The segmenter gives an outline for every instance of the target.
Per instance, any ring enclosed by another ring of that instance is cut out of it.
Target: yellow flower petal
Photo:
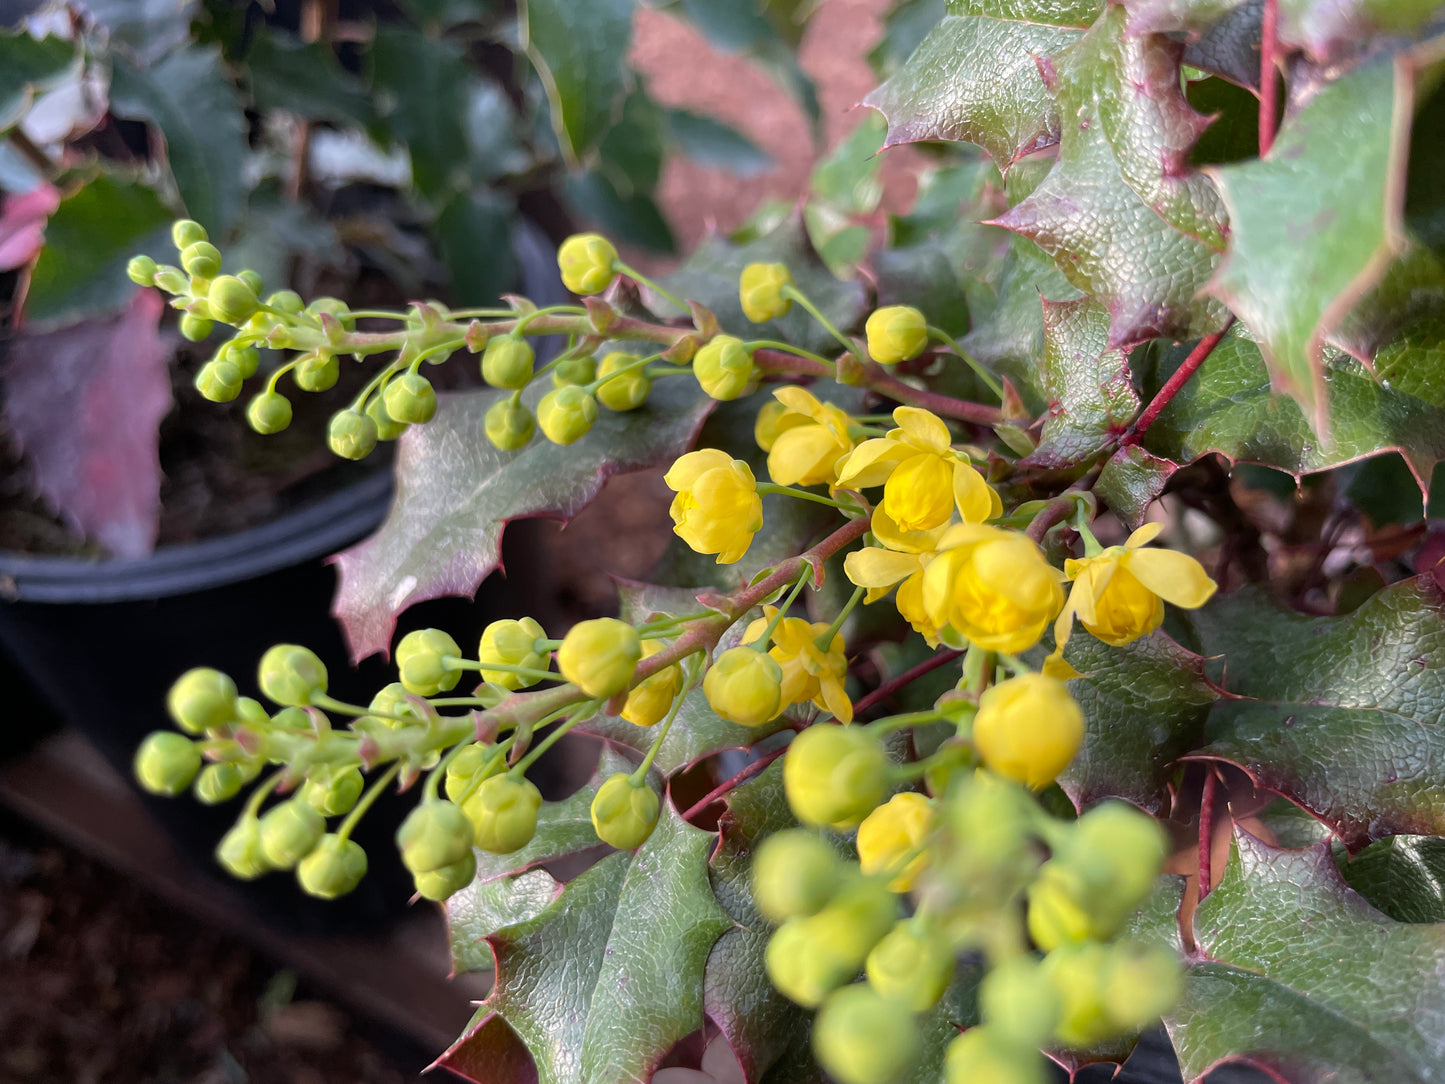
[[[822,403],[809,392],[797,385],[786,385],[773,390],[774,398],[790,409],[817,419],[822,411]]]
[[[845,573],[849,580],[857,586],[868,588],[889,588],[922,568],[918,555],[898,552],[870,546],[846,555],[844,566]]]
[[[900,442],[884,438],[872,438],[859,445],[851,454],[839,470],[838,485],[858,490],[884,484],[900,462],[904,459],[917,454],[917,450]]]
[[[1002,510],[1001,500],[976,469],[960,460],[954,463],[952,475],[953,500],[964,522],[982,522],[1000,514]]]
[[[1133,550],[1141,548],[1156,538],[1163,528],[1163,523],[1151,522],[1142,525],[1131,534],[1124,544],[1127,550]]]
[[[1129,552],[1127,559],[1127,570],[1146,587],[1166,601],[1182,607],[1191,609],[1201,607],[1217,590],[1217,585],[1205,572],[1201,564],[1194,558],[1180,552],[1158,548],[1149,548]]]
[[[881,506],[903,531],[930,530],[945,525],[951,517],[954,505],[954,473],[952,464],[937,453],[914,454],[900,464],[887,481]]]
[[[707,471],[730,465],[733,461],[731,457],[719,449],[709,448],[686,453],[676,460],[664,476],[665,483],[673,490],[680,491],[691,488],[696,479]]]
[[[900,406],[894,410],[893,417],[896,424],[903,432],[909,441],[922,449],[932,450],[940,453],[949,449],[951,442],[951,435],[945,423],[931,412],[915,407]]]

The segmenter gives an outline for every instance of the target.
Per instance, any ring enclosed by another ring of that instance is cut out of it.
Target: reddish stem
[[[1232,316],[1223,329],[1201,340],[1175,372],[1165,383],[1119,442],[1122,448],[1140,443],[1143,435],[1183,387],[1188,382],[1228,331],[1233,322]]]
[[[691,822],[694,817],[700,815],[708,806],[724,797],[743,783],[760,773],[786,752],[786,746],[769,753],[750,764],[711,791],[682,814],[683,820]]]
[[[1207,770],[1201,798],[1199,825],[1199,851],[1198,858],[1199,880],[1199,900],[1204,899],[1212,889],[1212,842],[1216,793],[1218,779],[1216,771],[1211,765]]]
[[[1258,126],[1259,154],[1261,158],[1267,156],[1273,144],[1276,132],[1276,119],[1278,104],[1278,77],[1276,72],[1278,0],[1265,0],[1262,19],[1260,62],[1260,102]]]
[[[937,653],[921,663],[885,682],[859,700],[854,706],[855,717],[860,716],[865,711],[916,679],[962,656],[963,651],[947,649]]]

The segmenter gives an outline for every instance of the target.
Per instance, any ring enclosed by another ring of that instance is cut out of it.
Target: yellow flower
[[[901,552],[891,548],[868,546],[847,555],[844,564],[845,574],[854,585],[866,588],[865,605],[887,595],[895,583],[898,587],[895,604],[901,616],[933,647],[938,643],[938,629],[922,603],[922,587],[925,569],[935,555],[931,550],[923,553]]]
[[[784,618],[771,635],[773,646],[768,654],[778,663],[783,675],[781,702],[783,707],[809,701],[845,723],[852,722],[853,709],[844,687],[847,669],[843,638],[836,632],[826,652],[814,642],[829,631],[828,623],[811,623],[801,618]],[[751,623],[745,633],[742,642],[746,644],[759,640],[779,611],[776,607],[766,606],[763,617]]]
[[[965,456],[951,448],[948,427],[935,415],[919,408],[899,407],[892,414],[897,426],[884,437],[867,440],[856,448],[839,470],[838,485],[858,489],[884,485],[884,497],[880,506],[900,531],[930,530],[947,524],[955,507],[964,523],[979,523],[1002,514],[1002,501]]]
[[[703,682],[704,695],[715,712],[723,718],[743,726],[752,727],[761,726],[776,717],[783,706],[780,692],[783,681],[782,672],[777,662],[761,651],[741,646],[725,650],[709,668]]]
[[[1056,649],[1052,658],[1061,656],[1069,638],[1075,613],[1090,633],[1111,646],[1122,646],[1155,630],[1162,623],[1165,601],[1190,609],[1201,607],[1218,588],[1195,558],[1169,549],[1145,548],[1163,528],[1152,522],[1133,532],[1123,545],[1110,547],[1098,555],[1065,561],[1065,577],[1073,581],[1069,597],[1055,624]]]
[[[804,389],[793,385],[774,390],[774,396],[785,408],[785,413],[776,420],[776,431],[769,449],[768,472],[773,482],[780,485],[798,485],[833,484],[838,480],[837,467],[840,460],[852,451],[855,442],[849,435],[850,416],[835,405],[822,403]]]
[[[935,812],[925,795],[914,792],[899,793],[867,816],[858,829],[857,846],[862,872],[866,875],[893,873],[888,886],[892,892],[908,892],[928,862],[928,855],[921,849],[933,826]]]
[[[762,527],[762,506],[752,471],[744,461],[732,459],[718,449],[704,449],[685,454],[674,463],[664,477],[666,484],[677,493],[670,508],[675,531],[696,553],[717,554],[719,564],[736,562],[745,554],[755,533]]]
[[[921,600],[930,620],[942,629],[946,625],[962,637],[984,649],[1016,653],[1033,646],[1063,605],[1062,574],[1049,565],[1038,545],[1021,533],[977,524],[964,524],[951,527],[939,542],[940,555],[924,571]]]
[[[608,287],[617,276],[613,266],[619,255],[609,240],[593,232],[569,236],[558,249],[559,269],[565,286],[574,293],[584,295],[600,293]]]
[[[912,359],[921,353],[927,345],[929,337],[926,318],[918,309],[908,306],[889,306],[877,310],[870,315],[864,327],[870,355],[880,364],[889,365]]]
[[[973,726],[973,742],[985,764],[995,772],[1039,790],[1050,783],[1068,766],[1082,743],[1084,728],[1083,712],[1062,681],[1043,674],[1029,673],[1011,678],[983,691]]]
[[[751,263],[744,268],[740,276],[739,298],[744,314],[752,323],[764,323],[787,314],[792,305],[792,301],[782,296],[782,288],[794,284],[788,267],[780,263]]]
[[[621,712],[621,717],[637,726],[648,727],[662,720],[669,712],[682,684],[682,673],[680,667],[674,664],[650,675],[631,689]],[[643,640],[642,645],[642,659],[646,659],[664,649],[668,645],[658,640]]]

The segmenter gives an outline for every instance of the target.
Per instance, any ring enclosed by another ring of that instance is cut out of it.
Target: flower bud
[[[645,727],[654,725],[666,717],[681,689],[683,679],[681,668],[674,663],[650,675],[630,690],[620,714],[622,718],[638,726]],[[658,640],[647,640],[642,643],[643,660],[665,649],[664,645]]]
[[[222,403],[234,400],[243,388],[243,379],[237,366],[228,360],[214,360],[207,363],[198,371],[193,384],[203,397],[211,402]]]
[[[452,802],[462,803],[481,781],[502,765],[504,758],[495,754],[494,747],[481,742],[468,745],[447,765],[443,787],[447,796]]]
[[[264,281],[259,273],[250,269],[245,269],[238,272],[237,276],[258,298],[263,291],[264,287]]]
[[[700,349],[693,362],[693,371],[703,391],[714,399],[722,401],[737,399],[747,392],[754,381],[756,374],[751,352],[742,341],[732,336],[717,335]]]
[[[304,300],[294,291],[285,289],[271,293],[265,300],[266,306],[279,312],[292,315],[298,314],[304,310],[305,306]]]
[[[205,279],[212,279],[220,273],[222,260],[218,248],[206,241],[195,241],[180,250],[181,265],[188,274]]]
[[[526,446],[531,440],[536,430],[536,422],[530,411],[521,402],[511,398],[503,398],[489,407],[484,417],[484,430],[489,441],[497,448],[504,451],[516,451]]]
[[[348,767],[321,778],[308,778],[300,790],[300,798],[325,816],[339,816],[350,812],[360,797],[366,783],[359,768]]]
[[[395,729],[409,725],[409,721],[422,722],[424,717],[419,713],[418,709],[409,699],[413,694],[400,682],[393,682],[379,690],[368,705],[368,712],[373,713],[365,718],[389,729]]]
[[[1119,1030],[1109,1017],[1103,996],[1110,965],[1110,950],[1105,946],[1091,940],[1078,943],[1062,945],[1048,953],[1042,964],[1043,971],[1059,997],[1061,1006],[1060,1018],[1054,1032],[1054,1037],[1067,1046],[1086,1046],[1106,1039]]]
[[[1120,919],[1149,895],[1168,851],[1167,839],[1159,823],[1148,815],[1123,802],[1114,801],[1101,804],[1087,811],[1074,823],[1066,841],[1057,848],[1055,860],[1084,875],[1100,897],[1110,899]]]
[[[1108,936],[1111,931],[1095,920],[1084,900],[1085,890],[1081,880],[1064,866],[1051,861],[1043,865],[1027,890],[1027,927],[1034,944],[1047,951],[1092,938]]]
[[[865,330],[869,353],[873,359],[881,364],[889,365],[912,359],[920,354],[928,344],[929,336],[926,317],[918,309],[908,306],[889,306],[874,311],[867,320]]]
[[[899,793],[869,814],[858,828],[857,845],[862,872],[866,875],[890,875],[889,889],[895,892],[908,892],[930,859],[922,846],[933,829],[934,815],[932,805],[924,795],[913,792]]]
[[[778,990],[795,1003],[809,1008],[816,1007],[830,992],[851,979],[857,972],[858,962],[850,953],[838,951],[822,937],[814,919],[801,917],[788,920],[770,937],[765,954],[765,966],[769,979]]]
[[[805,920],[820,940],[849,964],[848,975],[856,973],[872,950],[894,926],[898,917],[898,905],[895,896],[874,879],[859,879],[845,887],[818,913]]]
[[[768,836],[759,846],[752,865],[751,874],[754,902],[764,917],[775,923],[817,913],[835,896],[843,881],[845,865],[831,846],[812,831],[791,829]]]
[[[634,409],[646,401],[651,388],[651,381],[646,375],[643,367],[636,367],[625,373],[607,380],[598,388],[597,398],[602,405],[613,411],[626,411]],[[598,376],[605,378],[629,366],[636,366],[640,359],[634,355],[622,352],[613,352],[604,357],[598,368]]]
[[[588,295],[600,293],[609,287],[617,275],[613,265],[618,259],[617,251],[610,241],[596,233],[585,233],[571,236],[564,241],[558,252],[558,263],[564,285],[575,294]]]
[[[142,787],[151,793],[166,796],[177,796],[189,786],[201,768],[201,752],[191,741],[182,735],[171,731],[155,731],[148,735],[138,748],[134,760],[134,772]]]
[[[531,344],[522,336],[511,334],[497,336],[489,340],[484,350],[481,365],[481,371],[484,381],[493,387],[505,389],[518,389],[526,387],[532,378],[535,352]]]
[[[438,628],[409,632],[396,647],[395,656],[402,684],[407,691],[417,696],[431,696],[453,689],[461,678],[461,671],[447,668],[443,662],[447,657],[460,658],[461,650],[453,638]]]
[[[397,832],[396,840],[403,862],[412,873],[430,872],[460,862],[471,853],[473,830],[470,820],[461,807],[449,801],[428,800],[417,806],[402,823]]]
[[[441,902],[472,883],[476,873],[475,856],[469,851],[465,858],[451,865],[436,870],[413,874],[414,885],[419,896],[432,901]]]
[[[592,698],[606,699],[628,688],[641,656],[641,641],[635,627],[611,617],[578,622],[568,633],[557,652],[558,666],[564,677]]]
[[[1102,991],[1102,997],[1107,1015],[1119,1031],[1133,1031],[1147,1027],[1175,1005],[1182,991],[1183,974],[1181,963],[1174,953],[1162,947],[1126,942],[1111,945],[1112,960]]]
[[[418,374],[409,372],[393,380],[384,391],[384,401],[387,412],[393,419],[410,424],[424,424],[435,416],[437,405],[436,394],[430,382]]]
[[[784,403],[772,399],[759,409],[754,426],[754,439],[759,448],[765,452],[769,452],[785,429],[793,427],[793,423],[807,423],[810,419],[791,411]]]
[[[365,458],[375,447],[378,441],[377,425],[366,415],[351,408],[333,414],[328,425],[327,445],[333,453],[345,459],[358,460]]]
[[[254,774],[239,764],[233,763],[218,763],[205,766],[196,778],[193,790],[196,799],[206,805],[220,804],[236,796]]]
[[[747,645],[725,650],[710,666],[703,680],[703,692],[713,710],[724,719],[748,727],[762,726],[777,716],[781,708],[782,670],[778,663],[767,654]]]
[[[554,444],[567,445],[574,443],[589,432],[598,415],[597,401],[581,386],[565,385],[545,394],[537,405],[537,422],[545,437]]]
[[[171,229],[171,237],[176,249],[182,250],[198,242],[208,241],[208,233],[199,222],[189,219],[181,219],[174,222]]]
[[[888,1084],[899,1079],[917,1057],[921,1046],[918,1029],[909,1010],[899,1002],[881,997],[866,985],[855,984],[836,991],[822,1004],[814,1023],[812,1042],[820,1064],[840,1084]]]
[[[1037,1049],[1047,1043],[1059,1021],[1063,1007],[1060,998],[1048,976],[1032,954],[1022,954],[997,963],[984,978],[979,991],[979,1003],[982,1020],[996,1036],[1018,1047]]]
[[[784,787],[789,804],[796,816],[805,824],[847,830],[858,826],[883,800],[887,788],[888,758],[876,737],[860,727],[825,724],[810,727],[798,735],[789,747],[784,759]]]
[[[325,818],[309,804],[295,797],[276,805],[259,819],[261,848],[267,860],[275,869],[290,869],[315,848],[325,833]]]
[[[248,379],[255,374],[259,366],[260,357],[259,352],[254,346],[239,346],[233,341],[222,348],[225,358],[235,364],[243,379]]]
[[[262,848],[260,825],[256,818],[246,815],[234,825],[219,841],[214,854],[218,862],[230,875],[243,880],[252,880],[273,869]]]
[[[793,285],[793,279],[788,268],[783,263],[751,263],[744,268],[740,276],[740,302],[744,314],[752,323],[762,323],[785,316],[791,310],[792,300],[781,295],[783,287]]]
[[[988,1027],[974,1027],[950,1041],[945,1058],[945,1084],[1048,1084],[1053,1079],[1047,1069],[1043,1056],[1035,1049],[1017,1046],[1001,1039]]]
[[[188,277],[180,269],[170,265],[159,265],[154,277],[154,286],[172,295],[180,295],[188,289],[189,283]]]
[[[127,275],[137,285],[149,287],[155,285],[155,277],[158,267],[155,260],[146,255],[139,255],[132,258],[127,265]]]
[[[484,668],[480,672],[483,681],[511,690],[528,687],[536,683],[536,679],[506,671],[485,669],[485,664],[490,663],[541,670],[549,669],[548,651],[537,648],[537,641],[545,638],[545,633],[541,625],[530,616],[515,620],[505,619],[492,622],[483,630],[478,649],[478,657]]]
[[[259,308],[259,300],[256,293],[248,283],[238,276],[220,275],[212,280],[207,294],[207,298],[213,318],[234,326],[242,325]]]
[[[541,794],[530,781],[511,772],[486,779],[463,807],[473,829],[473,839],[476,846],[491,853],[506,854],[520,849],[530,842],[536,831],[538,809],[541,803]]]
[[[255,395],[247,406],[247,420],[254,431],[263,435],[270,435],[283,431],[290,425],[293,415],[292,405],[288,399],[273,390],[267,389]]]
[[[366,853],[355,841],[332,834],[325,834],[311,853],[301,860],[297,868],[297,880],[306,894],[323,899],[334,899],[353,891],[365,875],[368,865]]]
[[[183,729],[193,734],[227,725],[235,719],[238,698],[235,683],[225,674],[212,668],[194,668],[183,674],[171,687],[167,695],[167,706],[170,716]]]
[[[314,393],[328,390],[336,384],[339,378],[339,361],[335,355],[323,352],[314,352],[303,358],[292,372],[293,380],[301,390]]]
[[[310,704],[313,694],[324,694],[328,687],[328,675],[324,665],[313,651],[298,645],[280,644],[267,649],[258,666],[258,683],[263,694],[277,704],[290,707],[305,707]]]
[[[552,372],[551,378],[554,389],[570,385],[589,385],[597,378],[597,363],[595,358],[589,355],[567,358],[561,361]]]
[[[364,412],[376,427],[378,440],[384,442],[396,440],[408,427],[407,423],[397,421],[387,412],[384,397],[378,395],[370,398]]]
[[[209,319],[187,311],[181,315],[179,322],[179,330],[184,338],[192,342],[200,342],[208,338],[213,329],[213,321]],[[235,398],[233,393],[229,398]]]
[[[955,963],[953,948],[945,937],[929,924],[917,918],[900,921],[870,950],[865,967],[868,982],[879,995],[902,1004],[912,1012],[919,1013],[929,1010],[941,999],[953,978]]]
[[[634,784],[629,773],[619,772],[610,776],[602,785],[593,799],[590,809],[591,821],[599,839],[620,850],[633,850],[642,845],[651,835],[659,817],[659,799],[657,793],[644,784]]]
[[[973,741],[986,766],[999,774],[1038,789],[1048,785],[1066,768],[1079,749],[1084,735],[1084,716],[1063,681],[1037,673],[1025,673],[992,686],[983,692],[973,726]]]

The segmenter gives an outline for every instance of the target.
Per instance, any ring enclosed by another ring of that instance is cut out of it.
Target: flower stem
[[[867,362],[854,342],[843,334],[816,306],[805,294],[793,285],[784,285],[780,291],[781,296],[796,302],[810,314],[821,326],[841,344],[846,351],[858,359],[861,364]]]
[[[398,761],[394,763],[372,783],[338,828],[336,835],[342,839],[347,839],[352,831],[379,796],[395,778],[400,770],[402,764]]]
[[[803,489],[771,483],[764,483],[757,486],[757,492],[761,495],[778,494],[806,500],[825,505],[841,510],[845,507],[838,502],[820,495],[811,493]]]
[[[687,304],[672,293],[651,279],[645,276],[619,259],[613,261],[613,269],[650,288],[684,313],[689,311]]]
[[[975,359],[960,347],[953,337],[940,328],[931,325],[926,329],[932,337],[946,345],[966,363],[1002,403],[1005,398],[1004,388],[1001,382]]]
[[[630,782],[634,787],[642,785],[676,718],[684,701],[690,692],[703,668],[700,661],[687,669],[688,673],[681,690],[675,699],[661,728],[640,765],[630,776]]]
[[[815,646],[825,653],[829,651],[833,640],[850,614],[866,593],[866,589],[862,587],[856,587],[850,598],[825,632],[815,639]]]

